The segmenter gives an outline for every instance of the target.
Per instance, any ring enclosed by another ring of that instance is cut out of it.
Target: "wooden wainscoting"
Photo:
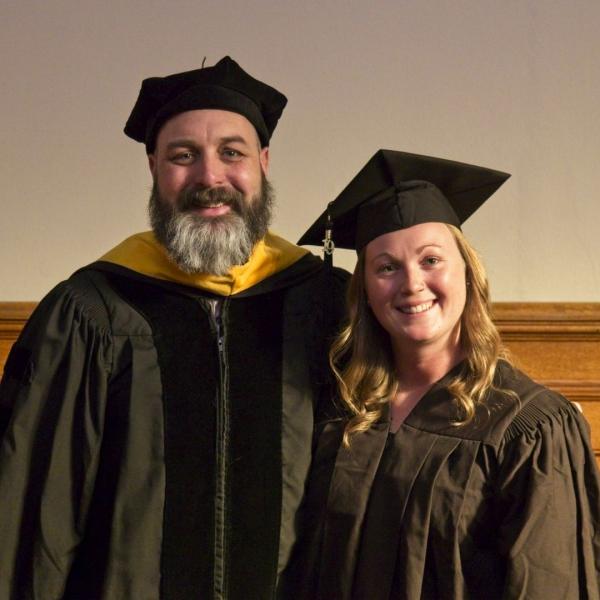
[[[579,403],[592,428],[592,444],[600,466],[600,303],[496,303],[493,310],[494,318],[504,341],[510,350],[516,365],[537,381],[559,392],[572,401]]]
[[[2,374],[5,362],[11,347],[16,340],[24,325],[34,309],[37,303],[33,302],[0,302],[0,375]]]
[[[592,442],[600,465],[600,303],[495,303],[494,308],[494,319],[506,344],[512,353],[516,364],[536,380],[561,393],[567,398],[580,404],[592,428]],[[11,347],[36,304],[31,302],[0,302],[0,374]]]

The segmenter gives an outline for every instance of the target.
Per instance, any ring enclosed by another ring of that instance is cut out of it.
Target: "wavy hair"
[[[381,416],[383,407],[396,392],[398,384],[393,364],[392,350],[389,335],[381,326],[368,306],[365,285],[365,249],[359,255],[358,262],[350,283],[347,297],[348,311],[348,322],[335,340],[330,351],[330,363],[337,380],[340,398],[351,415],[344,434],[344,443],[348,445],[353,434],[367,431]],[[491,317],[491,305],[487,277],[480,258],[459,229],[447,224],[465,263],[467,284],[465,305],[461,318],[460,342],[466,357],[462,370],[448,383],[448,390],[459,408],[458,419],[450,424],[459,426],[473,419],[477,403],[483,402],[488,392],[495,389],[493,381],[499,358],[509,360],[508,352],[501,343],[500,337]]]

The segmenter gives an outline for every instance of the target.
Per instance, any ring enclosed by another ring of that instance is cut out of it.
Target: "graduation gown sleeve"
[[[503,598],[545,598],[600,599],[600,479],[589,441],[589,427],[580,412],[572,405],[552,392],[546,390],[522,409],[507,430],[499,454],[500,467],[497,492],[502,516],[498,532],[498,551],[507,558],[507,569]]]
[[[82,538],[99,458],[111,355],[111,335],[98,298],[91,304],[66,282],[53,290],[39,305],[9,355],[0,389],[0,431],[2,435],[0,449],[0,598],[61,598],[78,543]]]

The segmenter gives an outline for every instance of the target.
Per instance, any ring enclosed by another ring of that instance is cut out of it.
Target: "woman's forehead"
[[[386,233],[372,240],[367,246],[367,254],[371,256],[376,253],[409,250],[418,250],[424,247],[432,246],[447,247],[456,247],[456,243],[447,225],[443,223],[433,222],[418,224],[407,228]]]

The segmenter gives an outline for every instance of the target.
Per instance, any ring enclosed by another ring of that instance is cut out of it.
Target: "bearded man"
[[[324,268],[320,259],[268,231],[274,194],[268,181],[269,141],[287,100],[279,91],[254,79],[227,56],[212,67],[145,80],[124,132],[145,145],[153,181],[149,207],[152,230],[131,237],[56,287],[40,304],[10,353],[0,390],[2,444],[0,454],[0,598],[131,599],[273,599],[296,537],[296,524],[311,456],[313,424],[327,405],[326,347],[338,316],[322,306],[340,306],[345,276]]]

